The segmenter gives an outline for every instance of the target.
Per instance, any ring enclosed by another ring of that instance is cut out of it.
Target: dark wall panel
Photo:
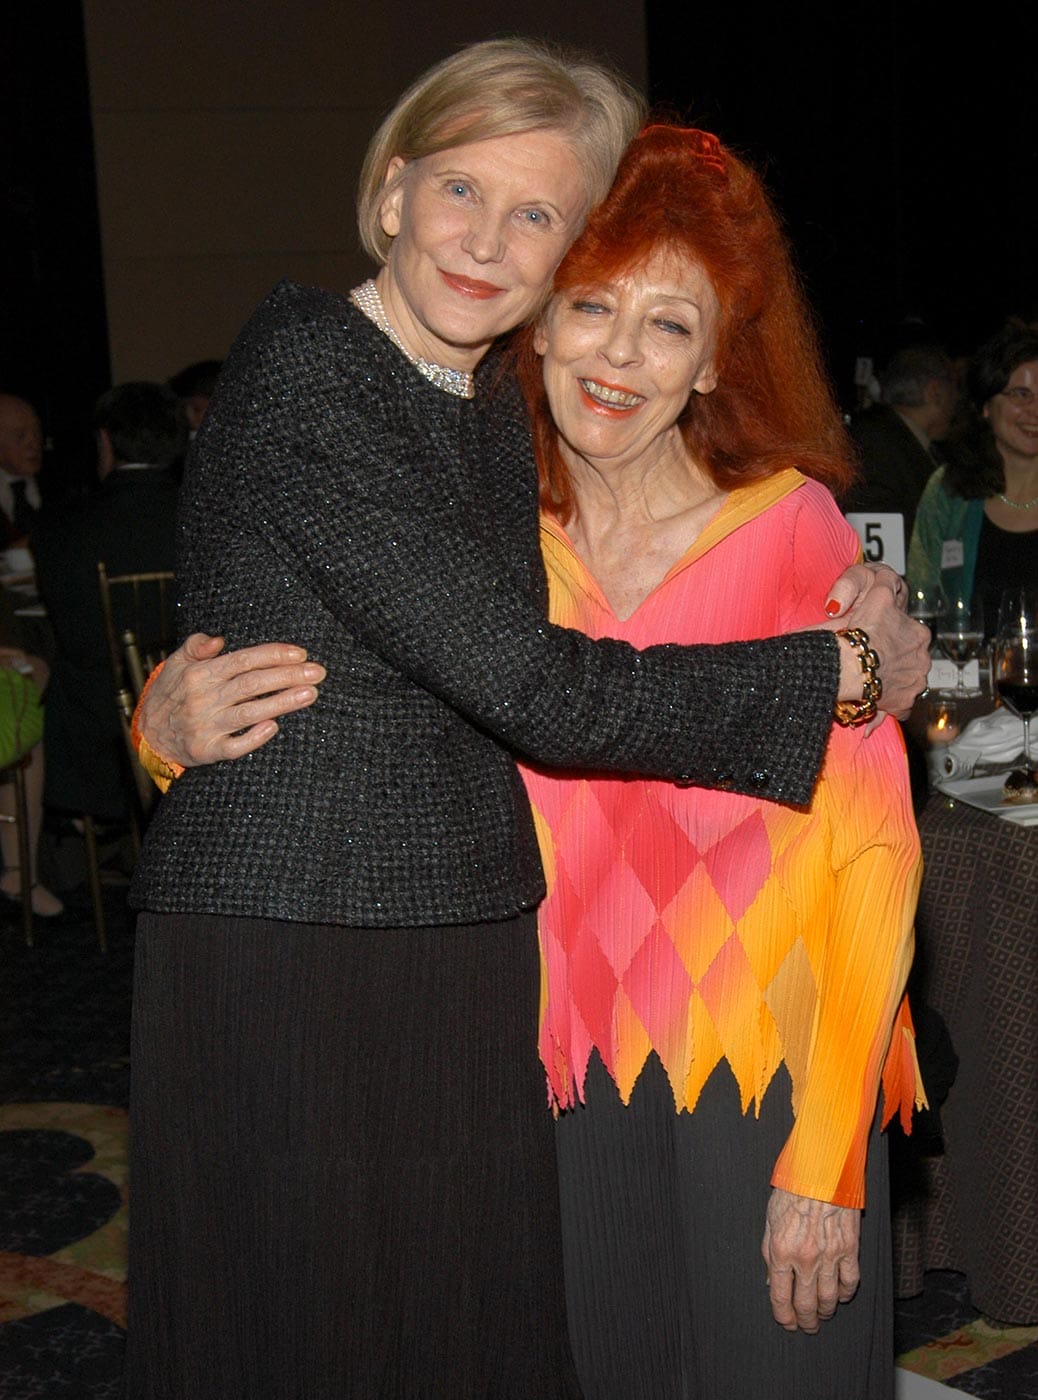
[[[956,16],[951,6],[914,0],[793,7],[762,12],[703,6],[686,38],[689,9],[666,0],[647,0],[651,95],[741,148],[764,172],[790,227],[803,270],[844,376],[855,350],[881,348],[893,324],[905,316],[921,317],[960,351],[970,349],[1008,314],[1038,315],[1038,138],[1038,93],[1032,62],[1034,19],[1028,10]]]
[[[93,401],[109,381],[107,329],[101,267],[89,97],[81,6],[61,0],[56,4],[8,6],[0,55],[0,226],[3,230],[3,255],[0,259],[0,388],[27,396],[39,409],[65,469],[84,470],[94,456],[89,424]]]

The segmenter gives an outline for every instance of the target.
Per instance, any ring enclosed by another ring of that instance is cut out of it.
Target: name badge
[[[904,519],[900,513],[851,512],[845,517],[858,534],[861,541],[864,560],[869,563],[883,563],[899,574],[904,574],[906,562]]]
[[[964,562],[964,551],[963,540],[943,540],[940,566],[942,571],[962,567]]]

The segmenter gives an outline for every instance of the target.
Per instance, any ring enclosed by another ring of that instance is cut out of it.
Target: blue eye
[[[532,226],[547,226],[552,222],[549,216],[545,211],[538,209],[530,209],[523,212],[522,217],[523,221]]]
[[[594,315],[604,313],[606,309],[603,305],[589,300],[578,300],[571,304],[573,310],[584,313]]]
[[[661,319],[656,322],[660,329],[669,334],[688,336],[690,333],[687,327],[679,323],[663,319]]]

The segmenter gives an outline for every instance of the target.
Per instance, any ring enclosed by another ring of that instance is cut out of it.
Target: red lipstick
[[[489,282],[469,278],[439,269],[440,276],[449,287],[463,295],[475,300],[488,300],[504,292],[505,288]]]

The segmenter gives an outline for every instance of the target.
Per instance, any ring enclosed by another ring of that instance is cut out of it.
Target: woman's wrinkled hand
[[[830,588],[826,611],[827,615],[834,618],[844,618],[854,605],[875,587],[885,589],[902,612],[907,609],[908,589],[903,578],[886,564],[861,563],[851,566],[843,572]]]
[[[762,1248],[773,1315],[779,1324],[790,1331],[818,1332],[821,1322],[833,1316],[839,1303],[851,1300],[860,1281],[859,1259],[860,1211],[800,1196],[775,1187],[769,1200]]]
[[[831,621],[824,625],[834,631],[857,626],[864,630],[879,658],[879,673],[883,689],[879,709],[900,719],[907,717],[916,698],[925,687],[930,664],[929,650],[931,642],[929,628],[906,615],[908,590],[900,576],[886,566],[860,564],[847,569],[830,589],[830,602],[826,609]],[[841,680],[838,699],[857,700],[861,695],[862,677],[860,667],[851,647],[845,641],[841,647]]]
[[[324,667],[309,661],[303,648],[281,643],[269,643],[223,653],[223,638],[193,633],[168,659],[143,698],[137,717],[137,727],[149,746],[165,759],[190,767],[238,758],[263,746],[278,732],[277,718],[313,704],[326,674]]]

